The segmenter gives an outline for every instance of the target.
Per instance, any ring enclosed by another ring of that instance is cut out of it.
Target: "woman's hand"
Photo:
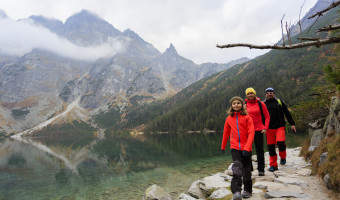
[[[263,129],[261,132],[262,134],[266,134],[267,130]]]

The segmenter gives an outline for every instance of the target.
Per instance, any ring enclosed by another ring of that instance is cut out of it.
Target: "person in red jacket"
[[[264,153],[263,142],[263,134],[265,134],[269,127],[270,120],[270,116],[266,106],[264,102],[260,101],[260,98],[256,96],[256,92],[253,88],[249,87],[251,88],[247,88],[245,92],[247,97],[245,100],[245,107],[247,112],[251,117],[253,121],[255,133],[254,139],[256,151],[258,165],[257,167],[259,176],[263,176],[265,175],[264,171],[265,165]]]
[[[251,166],[251,158],[252,144],[255,136],[253,121],[251,117],[247,113],[243,105],[243,98],[236,96],[230,100],[231,105],[229,111],[229,115],[225,122],[223,135],[221,147],[221,151],[224,153],[228,139],[230,138],[230,144],[231,154],[233,161],[232,169],[233,173],[233,177],[231,181],[231,188],[233,195],[233,199],[236,200],[244,198],[249,198],[252,193]],[[243,178],[244,190],[241,196],[242,184],[242,180]]]

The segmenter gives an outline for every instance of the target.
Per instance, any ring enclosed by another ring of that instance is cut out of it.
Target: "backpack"
[[[282,101],[278,98],[275,97],[276,101],[277,99],[278,105],[281,109],[282,107]],[[262,101],[265,103],[266,101],[266,99]]]
[[[261,112],[262,122],[264,126],[265,124],[265,119],[262,108],[262,104],[261,101],[258,101],[258,104]],[[247,103],[247,101],[245,101],[245,106]]]

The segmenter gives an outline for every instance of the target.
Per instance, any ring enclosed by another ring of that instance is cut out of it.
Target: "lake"
[[[24,138],[22,140],[0,139],[0,199],[23,199],[27,200],[34,199],[61,199],[65,200],[84,199],[142,199],[144,192],[149,186],[156,184],[162,187],[175,198],[181,193],[186,193],[192,182],[212,174],[224,171],[232,161],[228,150],[225,155],[221,155],[220,148],[222,134],[199,134],[174,133],[169,134],[120,135],[108,136],[102,139],[85,136],[77,136],[71,135],[63,136]],[[289,134],[287,141],[288,147],[300,146],[307,136]]]

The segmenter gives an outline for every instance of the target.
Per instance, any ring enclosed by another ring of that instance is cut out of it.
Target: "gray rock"
[[[197,200],[197,199],[189,195],[183,193],[179,195],[178,200]]]
[[[232,167],[233,163],[231,163],[228,168],[227,173],[228,175],[233,176]]]
[[[232,195],[232,192],[228,190],[225,188],[221,188],[215,191],[210,195],[208,199],[215,200],[222,199],[228,196],[228,195]]]
[[[311,152],[315,150],[316,146],[311,146],[308,148],[308,152]]]
[[[297,170],[296,174],[304,176],[310,176],[312,172],[311,169],[302,169],[298,171]]]
[[[220,176],[219,174],[214,174],[216,175],[209,176],[204,178],[202,183],[199,184],[199,186],[203,191],[205,194],[209,195],[214,191],[221,188],[225,188],[230,187],[231,184],[230,183],[225,181],[225,178]]]
[[[264,197],[269,199],[270,198],[303,198],[307,197],[307,195],[302,193],[298,193],[291,191],[293,192],[285,191],[273,191],[269,192],[266,192],[264,196]]]
[[[326,174],[324,178],[324,182],[326,186],[328,189],[332,189],[331,180],[330,179],[330,175],[328,174]]]
[[[207,197],[206,196],[205,194],[199,186],[199,185],[204,182],[200,180],[196,180],[198,181],[193,182],[190,187],[188,191],[188,192],[191,196],[199,199],[203,199]]]
[[[166,193],[163,188],[158,186],[155,184],[146,189],[145,194],[145,200],[172,200],[172,196],[171,198],[170,194]]]
[[[328,158],[327,153],[328,152],[325,152],[320,155],[320,160],[318,166],[320,166],[327,161],[327,156]]]
[[[268,182],[265,181],[261,182],[256,182],[253,187],[260,188],[258,189],[267,187],[267,191],[265,195],[266,198],[282,198],[286,197],[287,198],[291,197],[296,198],[302,198],[306,197],[301,188],[301,187],[295,185],[285,184],[274,182]]]
[[[320,142],[324,137],[324,134],[322,129],[318,129],[316,130],[315,130],[312,132],[311,143],[310,145],[313,146],[318,146]]]
[[[285,177],[281,176],[281,177],[274,179],[274,182],[282,183],[287,184],[295,185],[303,187],[307,187],[308,185],[308,183],[304,181],[297,178]]]

